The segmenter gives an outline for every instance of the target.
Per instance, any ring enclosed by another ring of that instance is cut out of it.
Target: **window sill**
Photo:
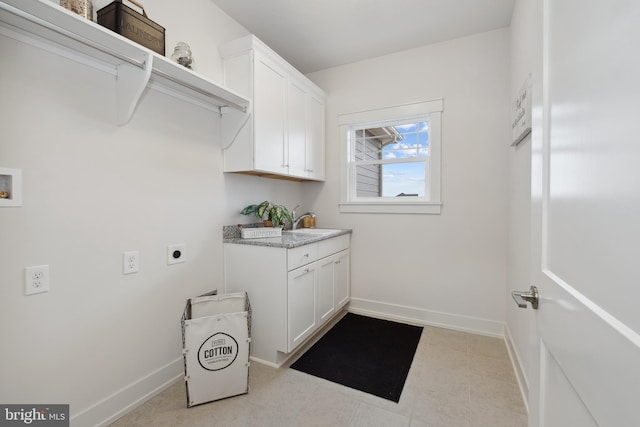
[[[439,215],[441,211],[442,202],[430,202],[348,202],[339,202],[339,209],[341,213],[367,213],[408,214],[432,214]]]

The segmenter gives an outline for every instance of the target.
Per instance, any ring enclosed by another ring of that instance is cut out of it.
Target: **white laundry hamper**
[[[225,398],[248,393],[249,357],[251,314],[249,298],[246,292],[224,294],[218,295],[214,291],[208,295],[188,299],[182,318],[183,350],[187,399],[187,406],[189,407]]]

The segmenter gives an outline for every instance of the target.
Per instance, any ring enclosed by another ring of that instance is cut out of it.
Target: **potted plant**
[[[288,221],[293,223],[293,218],[289,210],[285,206],[272,203],[268,201],[261,202],[263,203],[250,205],[241,210],[241,214],[246,215],[254,214],[261,220],[263,221],[264,226],[281,227]]]

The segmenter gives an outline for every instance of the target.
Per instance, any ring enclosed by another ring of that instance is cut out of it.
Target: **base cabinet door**
[[[318,278],[317,283],[318,305],[318,324],[321,325],[335,313],[334,277],[334,262],[335,256],[330,256],[323,259],[318,262]]]
[[[316,282],[317,264],[315,262],[288,272],[288,279],[287,302],[288,317],[288,352],[292,351],[297,345],[301,343],[315,331],[317,323],[316,300]]]
[[[349,302],[350,298],[350,255],[349,250],[345,250],[333,256],[334,260],[334,286],[335,310],[339,309]]]

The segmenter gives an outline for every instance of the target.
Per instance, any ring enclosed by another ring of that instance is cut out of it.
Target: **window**
[[[418,103],[342,115],[339,118],[342,152],[340,212],[439,214],[441,206],[440,195],[440,134],[443,100],[435,100]]]

